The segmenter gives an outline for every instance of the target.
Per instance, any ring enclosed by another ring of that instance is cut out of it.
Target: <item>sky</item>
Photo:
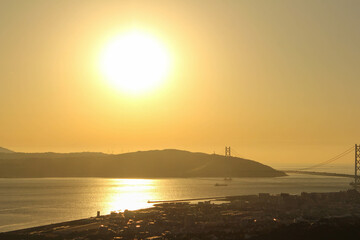
[[[109,153],[121,153],[131,151],[174,148],[200,152],[224,154],[224,146],[231,146],[235,155],[275,166],[307,165],[327,160],[359,142],[360,130],[359,126],[360,108],[355,104],[359,102],[360,50],[360,1],[307,0],[303,1],[259,0],[252,1],[230,0],[135,1],[57,0],[0,0],[0,146],[23,152],[64,152],[97,151]],[[131,29],[148,33],[156,38],[172,57],[168,75],[160,86],[142,94],[131,95],[114,87],[100,70],[100,56],[107,43],[120,34]],[[342,162],[352,163],[352,155]]]

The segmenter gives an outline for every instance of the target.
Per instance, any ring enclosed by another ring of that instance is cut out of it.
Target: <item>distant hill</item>
[[[167,150],[162,150],[142,151],[115,155],[111,154],[97,153],[26,153],[0,154],[0,177],[95,177],[118,178],[156,178],[179,177],[224,177],[228,176],[235,177],[277,177],[287,175],[283,172],[279,171],[255,161],[234,157],[227,157],[218,155],[201,153],[194,153],[186,151],[169,149]]]
[[[8,149],[0,147],[0,153],[14,153],[14,152]]]

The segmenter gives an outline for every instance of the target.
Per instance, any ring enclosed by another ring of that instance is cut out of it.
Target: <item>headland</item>
[[[284,172],[276,170],[268,166],[255,161],[236,157],[227,157],[215,154],[197,153],[172,149],[162,150],[143,151],[120,154],[112,154],[85,152],[79,153],[0,153],[0,178],[34,178],[57,177],[91,177],[114,178],[176,178],[199,177],[273,177],[287,176]]]

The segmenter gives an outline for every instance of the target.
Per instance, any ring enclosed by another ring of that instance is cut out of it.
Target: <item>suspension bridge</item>
[[[359,148],[360,146],[356,145],[339,154],[327,160],[311,166],[305,168],[301,168],[296,170],[287,170],[284,172],[288,173],[292,173],[305,174],[314,175],[329,176],[342,177],[355,178],[355,175],[349,174],[337,173],[327,172],[309,171],[317,168],[322,167],[334,162],[352,153],[356,152],[355,150]],[[358,162],[356,158],[356,153],[355,155],[355,166]],[[357,169],[356,165],[354,169]]]
[[[316,164],[305,168],[301,168],[294,170],[285,170],[284,172],[286,173],[303,174],[323,176],[329,176],[340,177],[353,178],[354,180],[355,181],[351,184],[356,188],[360,188],[360,145],[355,144],[355,145],[341,153],[325,161]],[[351,154],[355,155],[354,156],[354,174],[337,173],[329,172],[325,172],[315,171],[312,169],[314,169],[325,166],[336,161],[345,157],[346,156],[350,155]],[[235,151],[229,147],[225,147],[225,156],[231,156],[231,150]]]

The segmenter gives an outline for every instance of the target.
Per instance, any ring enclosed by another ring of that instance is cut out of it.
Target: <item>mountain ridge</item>
[[[0,153],[14,153],[14,151],[1,147],[0,148]]]
[[[173,149],[159,150],[141,151],[118,154],[111,154],[86,152],[78,153],[26,153],[0,154],[0,177],[94,177],[117,178],[159,178],[182,177],[224,177],[228,176],[235,177],[273,177],[286,176],[286,174],[261,163],[251,160],[234,157],[227,157],[219,155]]]

